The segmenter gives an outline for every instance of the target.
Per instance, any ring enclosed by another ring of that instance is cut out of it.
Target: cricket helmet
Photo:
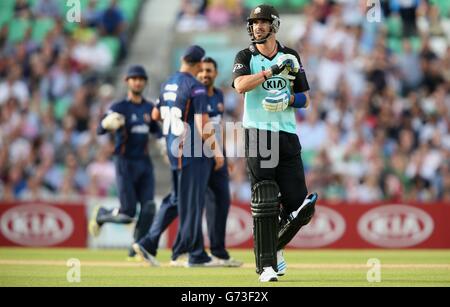
[[[265,5],[260,5],[251,11],[250,15],[247,19],[247,30],[252,42],[258,44],[262,44],[266,42],[270,35],[277,33],[281,24],[279,14],[277,10],[273,6],[263,4]],[[257,20],[266,20],[271,22],[271,30],[269,34],[265,38],[258,40],[254,37],[253,28],[253,23]]]

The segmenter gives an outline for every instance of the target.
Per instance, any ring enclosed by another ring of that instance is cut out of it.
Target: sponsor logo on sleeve
[[[237,64],[234,65],[233,72],[234,73],[240,70],[245,66],[242,64],[237,63]]]
[[[196,88],[193,90],[193,94],[194,96],[198,95],[202,95],[206,94],[206,89],[204,88]]]

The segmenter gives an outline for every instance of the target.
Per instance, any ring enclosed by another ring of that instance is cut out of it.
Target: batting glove
[[[294,55],[288,54],[284,54],[279,57],[278,56],[277,64],[272,66],[271,68],[273,75],[281,75],[286,78],[290,80],[295,80],[296,76],[300,69],[300,65],[298,59]]]
[[[290,95],[288,92],[276,91],[269,91],[269,96],[268,96],[263,100],[262,104],[264,109],[269,112],[281,112],[285,110],[289,105],[290,99]]]

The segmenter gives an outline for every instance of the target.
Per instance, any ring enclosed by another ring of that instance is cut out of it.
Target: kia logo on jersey
[[[53,246],[61,243],[70,238],[74,231],[74,224],[71,217],[64,211],[54,206],[39,204],[28,204],[14,207],[5,212],[0,219],[0,228],[3,236],[12,242],[24,246]]]
[[[287,87],[287,82],[284,78],[278,77],[272,77],[263,83],[262,86],[265,90],[269,91],[270,90],[281,90]]]
[[[434,226],[434,222],[430,215],[421,209],[403,205],[386,205],[371,210],[362,216],[358,223],[358,229],[359,233],[363,239],[372,244],[380,247],[391,248],[402,248],[415,246],[427,240],[433,232]]]

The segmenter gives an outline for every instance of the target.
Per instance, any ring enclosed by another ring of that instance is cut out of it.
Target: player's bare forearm
[[[155,108],[154,108],[151,115],[152,119],[152,120],[157,121],[161,121],[162,119],[161,120],[161,115],[159,109]]]
[[[223,152],[219,145],[218,141],[215,135],[211,136],[214,138],[211,148],[213,150],[214,154],[215,165],[214,170],[217,171],[222,168],[225,162],[225,158],[223,154]]]
[[[241,94],[248,92],[254,89],[258,86],[265,82],[266,78],[268,78],[272,77],[272,72],[270,69],[263,72],[257,73],[257,74],[241,76],[235,79],[234,84],[236,91]]]
[[[214,158],[216,162],[215,170],[219,169],[223,166],[224,162],[224,158],[222,149],[220,148],[219,143],[216,136],[214,127],[210,121],[208,114],[195,114],[194,117],[195,125],[201,136],[203,141],[208,142],[210,146],[210,150],[214,153]]]
[[[196,127],[203,141],[212,140],[210,138],[214,137],[214,142],[212,143],[217,143],[217,141],[215,135],[215,131],[214,126],[210,120],[208,114],[196,114],[194,117]]]

